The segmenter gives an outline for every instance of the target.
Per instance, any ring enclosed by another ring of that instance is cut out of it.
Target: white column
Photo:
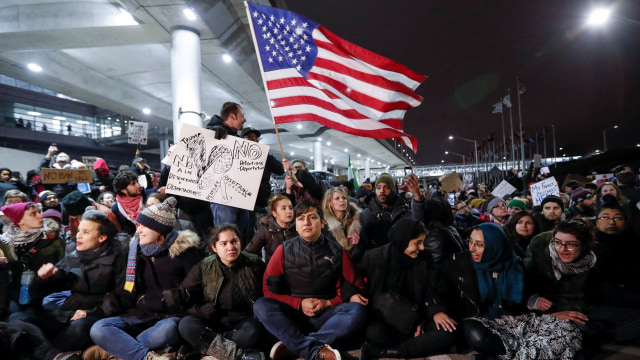
[[[324,162],[323,164],[322,151],[322,144],[319,140],[314,143],[314,170],[319,171],[323,170]]]
[[[160,131],[159,147],[160,151],[159,153],[160,159],[160,161],[165,157],[169,147],[169,143],[168,128],[163,127],[159,129]]]
[[[370,164],[370,160],[366,160],[365,163],[365,179],[371,177]]]
[[[178,142],[181,127],[183,123],[192,125],[202,127],[202,120],[199,114],[201,110],[200,82],[201,68],[200,33],[194,29],[180,26],[182,27],[173,27],[171,35],[171,65],[172,87],[173,123],[173,134],[174,142]],[[182,109],[182,117],[178,112]]]

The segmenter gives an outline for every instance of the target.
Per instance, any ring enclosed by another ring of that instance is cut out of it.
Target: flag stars
[[[302,24],[303,29],[304,28],[307,28],[308,26],[308,22],[307,24],[306,22]]]
[[[296,65],[296,70],[299,71],[301,70],[301,66],[299,64],[297,67]]]
[[[311,52],[311,47],[307,45],[305,49],[307,53],[308,52]]]
[[[263,32],[266,32],[268,28],[266,27],[268,26],[263,26],[262,29]]]
[[[285,51],[289,51],[290,49],[288,46],[284,48]]]
[[[291,52],[289,52],[288,55],[288,57],[292,57],[295,55]]]
[[[265,48],[266,51],[270,51],[270,46],[268,45],[266,45]]]
[[[284,24],[286,20],[285,19],[283,16],[280,20],[280,23],[283,24]]]
[[[275,21],[275,18],[272,14],[269,19],[270,19],[271,22]]]
[[[257,23],[260,25],[262,25],[263,21],[263,19],[258,19]]]
[[[298,50],[296,53],[297,55],[301,55],[302,54],[302,50]]]
[[[298,36],[299,35],[303,34],[303,32],[302,28],[298,27],[299,28],[296,28],[295,32]]]
[[[270,38],[269,41],[272,45],[273,44],[275,43],[275,40],[272,38]]]
[[[271,57],[268,58],[269,63],[273,63],[273,58]]]
[[[278,59],[279,61],[283,61],[283,57],[281,56],[279,56]]]
[[[273,51],[272,52],[272,56],[276,56],[277,52],[275,50]]]
[[[253,16],[255,18],[257,18],[259,15],[260,14],[256,11],[254,11]]]
[[[302,37],[305,41],[308,40],[308,37],[305,33]]]
[[[298,62],[298,60],[294,58],[291,62],[292,62],[292,64],[296,65]]]
[[[286,25],[285,28],[287,31],[290,31],[290,29],[289,25]]]

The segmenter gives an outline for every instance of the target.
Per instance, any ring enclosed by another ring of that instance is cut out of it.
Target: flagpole
[[[516,92],[517,90],[518,98],[518,106],[519,120],[519,124],[521,136],[522,138],[523,134],[522,120],[521,107],[520,88],[519,77],[516,77],[517,85]],[[523,172],[524,174],[525,166],[525,157],[524,148],[524,144],[521,140],[522,165]]]
[[[556,139],[555,128],[555,124],[552,124],[552,129],[553,145],[554,163],[554,167],[557,167],[557,163],[556,148]]]
[[[509,106],[510,117],[511,137],[511,151],[513,167],[517,168],[515,157],[515,153],[514,132],[513,123],[512,110],[512,106]],[[510,89],[508,89],[509,97],[509,103],[510,101]]]
[[[253,21],[251,19],[251,14],[248,8],[247,1],[244,1],[245,9],[247,14],[248,20],[251,30],[252,39],[254,44],[254,48],[258,59],[258,62],[265,91],[265,94],[267,98],[268,104],[271,104],[271,99],[270,100],[267,84],[265,80],[264,71],[258,45],[254,35],[255,33],[253,25]],[[279,132],[272,109],[271,105],[269,107],[270,113],[272,117],[274,127],[280,149],[283,163],[285,159],[285,155],[280,137]]]
[[[546,140],[546,128],[547,127],[543,126],[543,148],[544,158],[547,159],[547,155]],[[545,159],[545,165],[549,165],[548,164]]]
[[[506,150],[506,136],[505,131],[504,116],[504,112],[501,112],[502,129],[503,137],[503,149],[502,156],[506,158],[507,151]],[[504,159],[500,159],[502,163],[502,161]],[[505,168],[506,166],[506,161],[505,163]],[[501,105],[502,107],[502,103],[501,101]],[[507,169],[502,169],[505,170]]]

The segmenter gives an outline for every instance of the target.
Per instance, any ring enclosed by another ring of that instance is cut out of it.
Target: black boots
[[[381,348],[366,341],[365,341],[361,348],[360,360],[366,360],[382,358],[405,358],[404,354],[402,354],[399,350],[391,348]]]

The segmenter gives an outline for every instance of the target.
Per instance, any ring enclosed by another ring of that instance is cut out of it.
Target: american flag
[[[303,121],[313,121],[336,130],[354,135],[381,139],[388,138],[398,139],[417,152],[417,139],[403,132],[403,117],[407,109],[418,106],[423,99],[413,91],[427,78],[391,60],[339,38],[320,25],[304,17],[289,11],[250,3],[246,3],[254,41],[261,66],[273,117],[276,124]]]

